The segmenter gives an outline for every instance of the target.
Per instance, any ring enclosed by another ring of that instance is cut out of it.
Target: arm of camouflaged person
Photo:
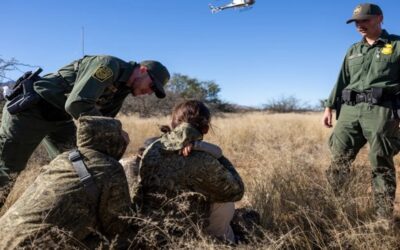
[[[101,112],[96,107],[96,101],[103,93],[105,89],[109,86],[116,80],[119,70],[117,65],[111,62],[106,58],[95,58],[93,62],[89,62],[86,66],[79,70],[78,76],[72,90],[65,103],[65,109],[70,115],[76,119],[78,119],[80,115],[102,116]]]
[[[193,170],[194,173],[191,177],[190,183],[194,190],[204,195],[209,198],[210,202],[232,202],[240,200],[243,196],[244,192],[244,185],[241,178],[228,159],[223,156],[221,156],[218,160],[208,154],[201,153],[200,158],[194,159]]]
[[[129,215],[131,206],[130,195],[129,196],[128,184],[122,166],[118,163],[119,166],[113,171],[109,177],[109,181],[105,181],[104,187],[101,193],[99,203],[99,219],[102,227],[107,235],[113,237],[117,235],[126,235],[130,235],[130,226],[127,220],[121,219],[120,216],[124,216]]]

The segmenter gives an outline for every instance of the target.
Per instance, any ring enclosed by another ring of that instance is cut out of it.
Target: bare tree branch
[[[22,73],[25,72],[21,70],[20,67],[26,67],[31,68],[38,67],[33,65],[25,64],[20,62],[16,59],[15,58],[7,59],[3,59],[0,54],[0,82],[1,82],[5,79],[9,80],[13,80],[11,78],[7,77],[7,73],[14,71],[17,71]]]

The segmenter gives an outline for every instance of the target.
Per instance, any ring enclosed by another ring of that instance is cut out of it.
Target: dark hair
[[[189,100],[178,104],[173,108],[171,125],[172,129],[176,128],[179,125],[184,122],[188,123],[198,129],[201,133],[206,134],[210,126],[211,116],[210,110],[208,108],[203,102],[195,100]]]

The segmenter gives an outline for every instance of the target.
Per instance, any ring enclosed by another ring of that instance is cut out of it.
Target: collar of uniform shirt
[[[388,43],[389,41],[389,35],[387,31],[383,29],[379,38],[375,41],[374,45],[378,45],[378,44],[383,46],[383,45]],[[368,44],[365,38],[363,37],[361,41],[362,43],[366,43]]]
[[[134,69],[138,64],[136,62],[130,61],[127,65],[127,67],[122,69],[123,71],[120,76],[118,80],[118,82],[121,82],[126,83],[131,75]]]

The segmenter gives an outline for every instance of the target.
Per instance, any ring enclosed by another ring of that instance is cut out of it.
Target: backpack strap
[[[75,170],[79,177],[79,178],[90,198],[94,203],[97,203],[98,195],[99,197],[99,192],[95,183],[92,175],[89,173],[87,168],[84,162],[83,163],[83,158],[78,149],[73,149],[73,150],[69,152],[69,159],[71,162]]]

